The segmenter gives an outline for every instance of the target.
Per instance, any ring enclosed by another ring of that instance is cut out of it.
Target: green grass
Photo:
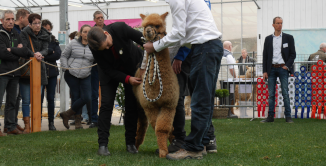
[[[286,166],[291,165],[326,165],[326,121],[313,119],[294,119],[295,124],[287,124],[284,119],[276,119],[274,123],[261,124],[258,119],[251,122],[247,119],[230,119],[218,120],[214,119],[213,122],[216,130],[218,153],[205,155],[203,160],[191,160],[171,161],[159,158],[154,152],[157,147],[155,135],[151,127],[147,133],[144,144],[139,148],[139,154],[134,155],[127,153],[125,149],[124,126],[113,126],[111,129],[111,134],[109,142],[109,150],[112,156],[106,157],[99,156],[96,154],[98,147],[96,129],[88,129],[73,131],[62,131],[33,133],[27,135],[23,135],[0,137],[0,165],[6,165],[10,166],[17,165],[100,165],[104,164],[107,165],[169,165],[173,166],[180,165],[244,165],[282,165]],[[186,121],[186,128],[188,134],[190,130],[190,121]]]

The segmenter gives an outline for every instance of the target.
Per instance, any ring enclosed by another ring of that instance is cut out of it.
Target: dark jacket
[[[30,27],[26,27],[21,33],[20,35],[22,40],[23,46],[28,48],[28,53],[29,57],[34,57],[34,54],[32,50],[29,38],[30,35],[33,45],[35,53],[36,52],[40,52],[44,57],[47,56],[48,52],[48,46],[50,41],[50,37],[51,33],[44,28],[42,26],[40,32],[36,36]],[[47,85],[47,81],[46,68],[44,63],[41,63],[41,84],[43,85]],[[29,78],[21,78],[20,82],[21,81],[28,83],[29,82]]]
[[[315,53],[311,54],[308,59],[308,61],[316,61],[316,63],[317,65],[317,61],[320,60],[322,60],[325,64],[326,62],[326,55],[323,50],[319,49],[321,50],[319,50]],[[313,64],[308,64],[308,67],[309,71],[312,71],[311,68],[312,65],[315,65]],[[318,54],[318,58],[317,56]]]
[[[118,61],[112,52],[112,46],[110,49],[106,49],[102,51],[96,50],[91,49],[93,55],[99,67],[103,72],[99,72],[101,86],[102,85],[106,84],[111,81],[124,82],[128,75],[133,76],[137,69],[137,64],[141,63],[142,57],[144,52],[134,44],[133,41],[141,45],[145,44],[141,41],[142,33],[132,28],[123,22],[118,22],[108,25],[102,29],[109,32],[112,37],[114,49],[118,55]],[[121,68],[125,69],[122,72]]]
[[[238,65],[239,69],[240,69],[239,72],[240,72],[239,75],[245,75],[246,71],[246,67],[248,66],[252,66],[253,65]],[[247,56],[245,60],[245,63],[252,63],[257,61],[255,59],[248,56]],[[238,63],[243,63],[243,57],[241,56],[237,59]],[[244,70],[243,67],[244,66]]]
[[[21,33],[21,29],[20,29],[19,25],[15,24],[14,25],[13,30],[14,28],[19,35]]]
[[[13,29],[12,29],[10,33],[9,33],[3,29],[2,25],[0,25],[0,74],[8,72],[13,70],[19,67],[19,64],[18,59],[21,57],[26,57],[28,53],[26,47],[21,48],[17,48],[18,44],[22,43],[21,39],[18,33]],[[8,76],[20,76],[20,72],[19,70],[12,73],[8,74]],[[9,48],[12,50],[10,52],[6,49]]]
[[[51,42],[49,42],[48,53],[48,55],[44,57],[44,61],[45,61],[52,64],[57,66],[56,60],[60,59],[61,53],[61,51],[58,40],[57,41],[53,35],[51,37]],[[56,67],[45,64],[46,68],[47,77],[55,77],[59,75],[59,71]]]
[[[293,36],[285,33],[283,33],[282,36],[282,46],[281,51],[282,57],[285,63],[285,67],[286,65],[289,69],[291,74],[295,73],[294,72],[293,64],[296,57],[295,45]],[[269,74],[271,70],[272,66],[273,52],[273,35],[270,35],[265,38],[265,40],[263,54],[263,72]],[[285,47],[284,49],[284,44],[287,43],[288,43],[288,47]]]

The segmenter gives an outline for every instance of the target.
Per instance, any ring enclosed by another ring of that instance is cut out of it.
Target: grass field
[[[17,165],[65,165],[137,165],[169,165],[173,166],[182,165],[228,165],[232,166],[259,165],[282,165],[286,166],[291,165],[326,165],[326,120],[306,119],[294,119],[295,124],[287,124],[284,119],[276,119],[274,123],[261,124],[258,119],[251,122],[247,119],[230,119],[217,120],[213,120],[217,142],[218,153],[205,155],[203,160],[191,160],[171,161],[159,158],[155,153],[157,147],[155,135],[151,127],[147,133],[144,144],[139,148],[139,154],[133,155],[125,151],[124,126],[113,126],[111,129],[111,134],[109,142],[109,150],[112,156],[106,157],[99,156],[96,154],[98,147],[96,129],[88,129],[73,131],[52,131],[13,136],[0,137],[0,165],[16,166]],[[190,121],[186,121],[186,127],[187,135],[190,131]]]

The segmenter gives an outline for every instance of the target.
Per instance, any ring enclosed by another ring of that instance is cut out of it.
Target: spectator
[[[249,63],[256,62],[256,60],[246,55],[248,54],[246,49],[245,48],[241,50],[242,55],[237,59],[237,63]],[[245,75],[247,69],[246,68],[247,66],[251,66],[249,65],[239,65],[240,72],[239,75]]]
[[[29,11],[28,11],[24,9],[19,9],[16,14],[16,19],[13,30],[17,30],[16,31],[19,35],[21,31],[24,27],[28,26],[29,22],[28,21]],[[16,116],[15,121],[18,129],[23,131],[24,129],[19,125],[18,124],[18,119],[17,117],[20,105],[21,96],[19,90],[19,86],[17,86],[18,90],[17,89],[18,93],[15,108],[15,112]],[[4,128],[5,133],[7,129],[5,125]],[[5,116],[5,120],[6,122],[6,118]]]
[[[9,10],[2,11],[0,30],[0,75],[11,71],[19,67],[18,58],[27,56],[27,48],[23,47],[21,39],[17,31],[13,29],[14,25],[14,15],[13,11]],[[20,74],[19,70],[15,72],[0,76],[0,100],[1,106],[5,90],[6,92],[5,119],[5,124],[8,134],[22,134],[23,132],[19,128],[17,124],[15,119],[17,116],[15,109],[15,105]],[[7,134],[3,134],[0,128],[0,136],[4,136]]]
[[[76,31],[73,32],[69,34],[69,39],[71,40],[75,39],[76,35],[77,37],[78,32]]]
[[[323,60],[321,61],[326,62],[326,43],[321,43],[319,48],[320,48],[317,52],[310,55],[308,59],[308,61],[314,61]],[[311,69],[311,64],[308,65],[309,71],[313,71]]]
[[[274,117],[275,111],[274,113],[275,103],[275,88],[277,77],[278,77],[281,83],[281,86],[284,104],[285,109],[284,113],[286,118],[286,123],[294,123],[291,117],[291,112],[292,108],[290,106],[290,101],[288,91],[289,91],[288,86],[288,80],[289,74],[294,74],[293,64],[296,57],[295,45],[293,36],[282,32],[283,19],[280,17],[275,17],[273,20],[274,34],[270,35],[265,38],[263,53],[263,75],[264,81],[268,81],[268,85],[269,99],[268,97],[269,106],[268,117],[264,120],[261,121],[261,123],[267,123],[274,122]]]
[[[205,136],[209,129],[212,117],[214,105],[214,97],[217,79],[223,54],[222,44],[220,39],[222,35],[218,30],[214,21],[212,14],[204,1],[198,0],[189,0],[177,1],[165,0],[169,4],[173,21],[172,31],[160,40],[153,43],[147,42],[144,46],[144,48],[149,55],[155,51],[158,52],[169,46],[179,43],[182,45],[186,43],[192,44],[192,61],[189,78],[193,88],[191,110],[192,108],[191,119],[191,132],[185,139],[185,143],[180,150],[172,154],[170,152],[166,157],[167,159],[178,160],[188,158],[195,158],[200,159],[203,157],[204,145],[209,144],[209,139],[205,139]],[[180,71],[181,66],[180,63],[174,63],[173,67]]]
[[[18,33],[19,35],[20,33],[23,29],[24,28],[27,26],[28,26],[29,23],[28,18],[30,14],[30,12],[28,10],[24,9],[19,9],[16,14],[16,19],[15,23],[14,28]]]
[[[231,42],[229,41],[225,41],[223,44],[224,52],[223,59],[222,57],[221,64],[234,64],[235,62],[235,60],[231,51],[233,47]],[[239,69],[234,65],[229,65],[227,66],[221,66],[221,70],[222,70],[219,75],[227,76],[226,77],[226,78],[221,76],[220,78],[219,76],[219,80],[227,80],[227,78],[232,78],[236,78],[237,69]],[[230,105],[234,105],[235,102],[234,93],[230,93],[229,97]],[[234,107],[231,107],[230,110],[231,110],[231,114],[228,115],[233,118],[237,118],[237,117],[234,112]],[[224,104],[222,100],[220,100],[220,104]],[[232,86],[233,86],[233,84],[229,85]]]
[[[88,38],[93,55],[96,60],[99,67],[103,71],[104,75],[100,75],[101,91],[102,97],[98,123],[98,140],[99,146],[98,155],[111,155],[107,148],[108,142],[108,138],[110,134],[110,125],[117,87],[121,81],[125,89],[125,115],[124,122],[125,128],[126,150],[130,153],[139,153],[135,145],[135,140],[137,127],[138,113],[138,104],[132,90],[132,85],[139,85],[141,82],[141,78],[133,77],[137,69],[137,64],[140,63],[144,52],[132,42],[142,45],[141,37],[143,36],[141,32],[133,29],[124,23],[122,22],[117,22],[104,27],[103,29],[98,27],[93,27],[89,33]]]
[[[43,86],[42,90],[42,94],[41,98],[42,104],[43,105],[44,94],[44,90],[46,87],[47,94],[46,99],[47,97],[48,107],[48,114],[49,130],[56,130],[56,129],[54,125],[54,118],[55,100],[54,102],[55,97],[55,93],[57,81],[57,77],[59,74],[58,68],[45,64],[46,68],[48,83],[47,85]],[[51,35],[51,40],[49,43],[48,51],[48,55],[44,57],[44,61],[56,66],[57,66],[56,60],[60,59],[61,54],[61,50],[59,45],[59,41],[55,39],[55,36]],[[49,33],[50,32],[52,31],[53,27],[52,23],[48,20],[42,20],[42,27],[46,29]]]
[[[91,108],[91,68],[86,68],[82,69],[73,69],[65,70],[64,77],[67,83],[70,88],[71,100],[72,98],[71,104],[71,108],[64,112],[59,115],[62,117],[64,126],[68,129],[70,127],[68,123],[69,118],[73,115],[75,115],[75,129],[82,129],[81,120],[82,107],[86,104],[89,112],[90,112]],[[94,60],[93,56],[89,48],[87,38],[87,34],[91,28],[88,24],[81,26],[80,33],[80,37],[71,41],[64,50],[60,59],[62,67],[69,68],[81,68],[91,66]]]
[[[28,27],[24,28],[20,35],[22,39],[23,46],[28,48],[28,57],[35,57],[40,62],[48,53],[48,47],[51,33],[41,26],[41,21],[42,19],[40,15],[34,13],[29,15],[28,19],[29,23]],[[23,117],[25,128],[24,133],[30,133],[30,106],[29,108],[30,102],[30,77],[21,77],[19,83],[20,91],[22,98],[22,107]],[[46,69],[45,64],[41,62],[41,85],[47,85],[48,83]]]

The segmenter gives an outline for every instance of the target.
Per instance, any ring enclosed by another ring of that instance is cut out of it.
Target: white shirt
[[[228,54],[226,58],[227,58],[227,64],[235,64],[236,63],[235,58],[232,58],[234,57],[230,54]],[[231,69],[235,68],[233,67],[237,65],[228,65],[229,70],[230,69]]]
[[[161,39],[160,42],[157,41],[153,43],[154,49],[158,52],[162,50],[179,42],[181,46],[186,43],[197,44],[202,44],[208,41],[215,39],[221,38],[222,34],[218,30],[215,24],[212,14],[204,0],[165,0],[170,6],[172,15],[173,23],[171,32]]]
[[[272,34],[273,38],[273,55],[272,64],[285,64],[284,60],[283,60],[281,52],[282,44],[282,37],[283,35],[281,31],[281,34],[278,36],[274,36],[276,35]]]

